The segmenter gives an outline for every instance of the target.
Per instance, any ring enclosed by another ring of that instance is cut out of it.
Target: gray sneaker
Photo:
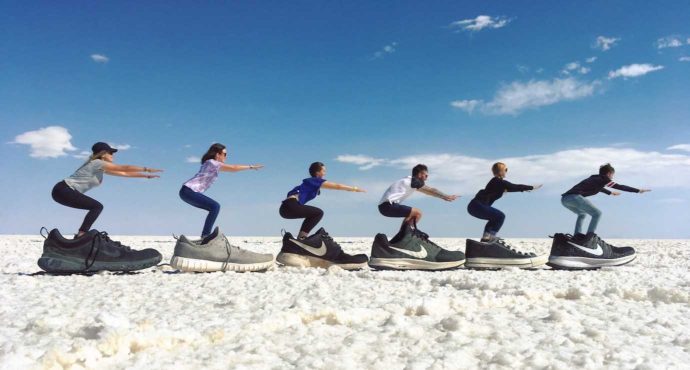
[[[260,271],[270,269],[274,264],[273,255],[269,254],[262,254],[249,251],[230,244],[226,237],[216,227],[213,233],[208,237],[202,240],[190,240],[183,235],[178,238],[170,265],[182,271],[199,272],[232,271],[242,272],[251,271]]]

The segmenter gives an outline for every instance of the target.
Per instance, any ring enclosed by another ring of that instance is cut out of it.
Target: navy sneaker
[[[574,236],[558,233],[553,236],[553,241],[550,255],[548,265],[556,269],[593,269],[608,266],[617,266],[624,265],[633,261],[636,257],[636,252],[634,248],[630,247],[616,247],[607,243],[593,233],[589,233],[586,235],[581,234]]]
[[[282,247],[275,261],[287,266],[304,267],[317,267],[326,268],[335,265],[347,270],[361,269],[367,265],[368,257],[364,254],[350,255],[344,252],[338,243],[334,241],[324,229],[320,228],[316,233],[304,239],[295,239],[291,233],[284,233]]]
[[[105,231],[92,230],[75,239],[65,239],[57,229],[53,229],[47,236],[44,242],[42,255],[38,261],[39,267],[49,273],[84,273],[102,271],[135,271],[155,266],[162,260],[162,255],[155,249],[134,250],[129,247],[111,239]]]

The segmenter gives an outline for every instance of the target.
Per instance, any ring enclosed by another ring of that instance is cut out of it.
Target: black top
[[[580,182],[572,188],[562,195],[571,195],[569,194],[580,195],[584,197],[595,195],[600,192],[610,195],[612,193],[604,187],[609,187],[623,191],[630,192],[639,192],[638,189],[628,186],[616,183],[605,175],[595,174],[597,175],[592,175],[588,178]]]
[[[475,199],[484,204],[491,205],[502,196],[504,192],[519,192],[531,190],[535,188],[530,185],[513,184],[505,180],[498,177],[493,177],[488,183],[485,188],[481,190],[476,194]]]

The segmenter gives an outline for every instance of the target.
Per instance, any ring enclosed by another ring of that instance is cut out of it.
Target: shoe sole
[[[435,262],[416,259],[398,258],[380,258],[372,257],[369,262],[369,266],[376,269],[395,270],[418,270],[433,271],[453,269],[458,268],[465,264],[465,260],[445,262]]]
[[[528,258],[486,258],[482,257],[476,258],[467,258],[465,265],[468,268],[503,268],[508,267],[529,268],[541,266],[547,263],[549,259],[548,255],[544,255]]]
[[[181,271],[188,272],[213,272],[224,271],[243,272],[253,272],[266,270],[272,267],[274,264],[273,260],[265,262],[247,264],[229,263],[205,260],[186,258],[185,257],[173,256],[170,263],[171,266]]]
[[[109,262],[95,261],[89,269],[85,269],[85,264],[83,259],[68,258],[63,256],[49,256],[44,255],[39,258],[37,264],[41,269],[49,273],[79,273],[104,271],[123,272],[136,271],[156,266],[162,259],[161,255],[151,259],[144,260],[133,262]]]
[[[586,257],[550,256],[547,265],[555,269],[570,269],[574,270],[581,269],[597,269],[602,267],[619,266],[627,264],[635,260],[636,258],[636,254],[633,255],[622,257],[615,259],[590,258]]]
[[[361,269],[367,266],[367,262],[359,263],[341,264],[326,260],[321,258],[290,253],[279,253],[276,259],[277,262],[285,266],[300,267],[305,267],[322,268],[326,269],[332,266],[337,266],[346,270],[356,270]]]

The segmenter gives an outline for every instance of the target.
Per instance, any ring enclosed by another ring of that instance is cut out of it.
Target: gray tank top
[[[64,180],[69,187],[81,193],[84,193],[93,188],[100,185],[103,179],[104,168],[105,161],[99,159],[95,159],[83,165],[70,176]]]

